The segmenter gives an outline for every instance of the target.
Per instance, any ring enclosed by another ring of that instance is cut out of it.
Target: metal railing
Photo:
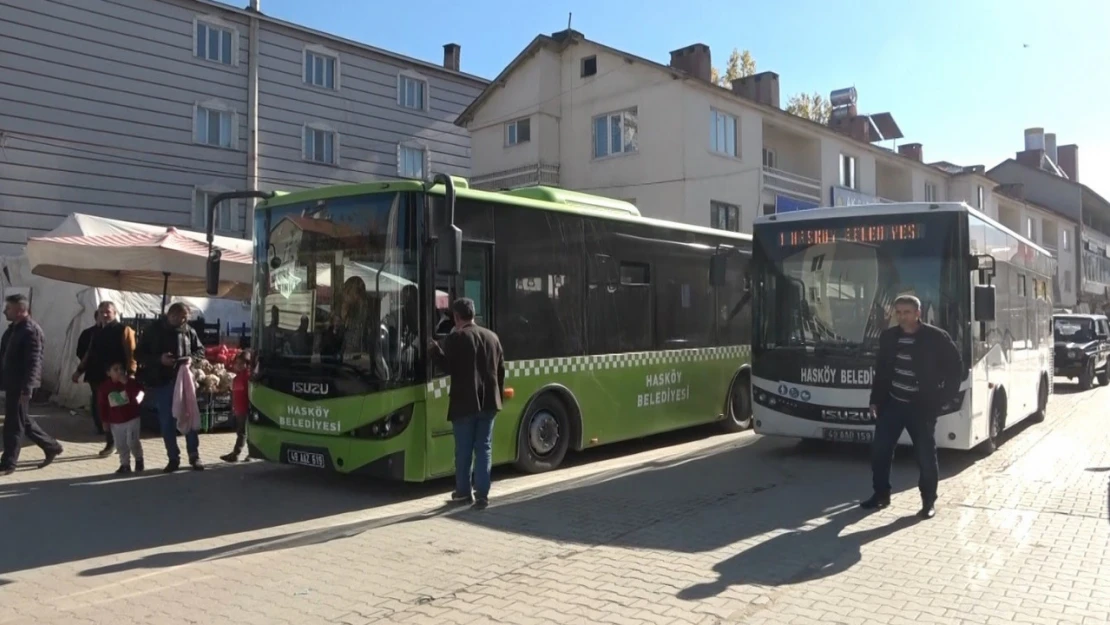
[[[559,186],[560,165],[541,162],[498,172],[472,177],[469,182],[472,188],[483,190],[492,190],[509,189],[536,185]]]
[[[802,198],[811,199],[817,202],[822,202],[821,184],[820,180],[768,166],[763,166],[763,186],[771,190],[788,194]]]

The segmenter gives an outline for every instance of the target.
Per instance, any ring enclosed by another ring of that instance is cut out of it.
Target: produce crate
[[[201,432],[209,432],[214,430],[235,429],[235,422],[231,410],[231,397],[229,393],[219,394],[198,392],[197,399],[201,414]]]

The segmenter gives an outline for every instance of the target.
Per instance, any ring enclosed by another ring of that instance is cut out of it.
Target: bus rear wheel
[[[1032,418],[1033,422],[1039,423],[1045,420],[1047,412],[1048,392],[1049,390],[1048,386],[1049,382],[1047,376],[1042,376],[1038,386],[1038,392],[1037,409]]]
[[[734,433],[749,429],[752,424],[752,406],[751,401],[750,378],[744,372],[736,375],[730,388],[726,408],[726,418],[721,423],[722,428],[727,432]]]
[[[569,448],[570,434],[569,421],[565,404],[549,392],[534,398],[521,422],[518,434],[518,458],[514,464],[519,470],[531,473],[539,473],[554,470],[560,466]]]

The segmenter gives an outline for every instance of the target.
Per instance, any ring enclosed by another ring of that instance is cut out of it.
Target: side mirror
[[[209,252],[206,264],[206,291],[208,295],[215,296],[219,294],[220,272],[220,264],[222,253],[219,249],[213,249]]]
[[[988,321],[994,321],[996,313],[996,291],[994,285],[976,285],[974,291],[975,317],[975,321],[983,322]]]
[[[437,272],[443,275],[458,276],[461,272],[462,240],[462,233],[460,229],[452,224],[446,226],[437,241],[436,258]]]
[[[727,255],[718,253],[713,255],[710,259],[709,278],[711,286],[719,287],[725,285],[725,281],[727,265]]]

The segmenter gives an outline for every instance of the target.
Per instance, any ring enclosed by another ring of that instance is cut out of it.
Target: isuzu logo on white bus
[[[329,392],[329,384],[317,382],[292,382],[292,392],[296,394],[313,395],[327,395]]]

